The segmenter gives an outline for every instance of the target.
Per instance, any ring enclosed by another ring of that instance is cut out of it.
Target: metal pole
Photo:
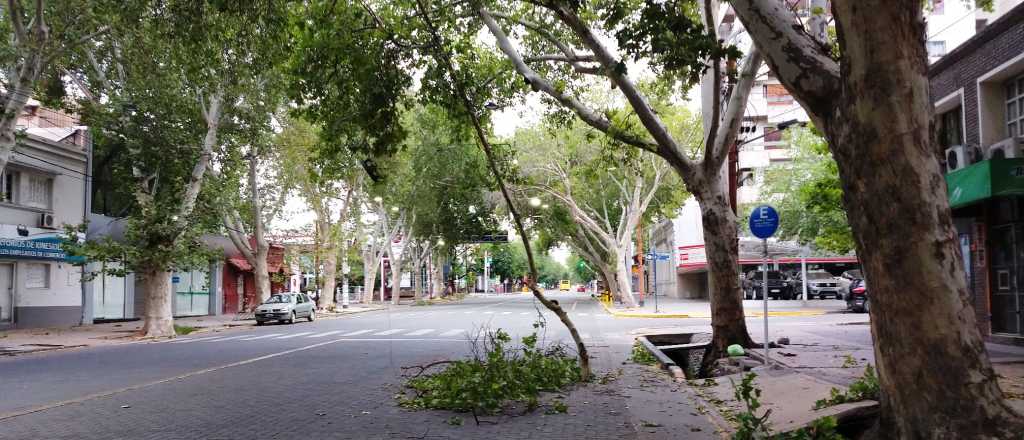
[[[484,255],[484,272],[483,289],[484,295],[488,293],[489,269],[488,252],[485,248]]]
[[[768,258],[768,250],[767,239],[763,239],[763,278],[762,282],[763,298],[764,343],[764,361],[765,365],[769,365],[769,350],[770,342],[768,332]]]
[[[381,303],[384,304],[385,302],[385,277],[384,258],[382,253],[380,260],[380,282],[381,290],[380,295]]]
[[[806,308],[807,302],[807,276],[806,261],[806,257],[801,257],[802,286],[802,306]]]
[[[657,265],[658,267],[657,258],[657,253],[655,248],[655,261],[653,265],[653,273],[654,277],[653,288],[653,293],[655,308],[655,313],[659,313],[658,304],[658,300],[657,287],[658,283],[657,276]]]

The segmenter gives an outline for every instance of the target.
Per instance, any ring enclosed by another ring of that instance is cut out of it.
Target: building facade
[[[83,317],[82,268],[70,262],[60,245],[63,226],[83,223],[89,211],[88,169],[91,151],[86,128],[72,125],[67,115],[42,109],[32,100],[19,120],[18,127],[22,132],[7,167],[0,172],[0,329],[71,325],[79,324]]]
[[[974,36],[931,65],[929,72],[930,85],[949,196],[962,253],[970,293],[981,331],[990,338],[1019,343],[1024,336],[1024,6],[1017,5],[989,23]]]

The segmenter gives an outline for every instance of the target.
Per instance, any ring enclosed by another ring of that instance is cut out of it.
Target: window
[[[17,202],[16,198],[18,193],[19,173],[10,169],[0,172],[0,202],[15,203]]]
[[[26,271],[25,288],[50,288],[50,264],[46,263],[29,263],[25,265]]]
[[[1024,75],[1008,80],[1005,84],[1006,100],[1006,125],[1008,137],[1024,137]]]
[[[944,56],[946,53],[946,41],[927,41],[927,50],[929,57],[936,58]]]
[[[50,209],[52,196],[52,179],[44,176],[29,174],[27,180],[27,184],[23,202],[24,205],[46,209]]]
[[[956,108],[939,115],[939,138],[940,144],[944,149],[954,146],[964,144],[962,124],[962,107],[958,106]]]

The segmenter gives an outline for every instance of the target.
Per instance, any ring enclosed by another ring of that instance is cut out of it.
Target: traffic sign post
[[[749,222],[749,228],[752,234],[762,240],[763,245],[762,276],[763,309],[764,331],[764,349],[765,353],[764,360],[765,365],[769,365],[769,350],[770,342],[768,334],[768,251],[767,238],[771,237],[777,230],[779,223],[779,217],[777,211],[772,207],[768,205],[759,205],[753,209],[750,215]]]

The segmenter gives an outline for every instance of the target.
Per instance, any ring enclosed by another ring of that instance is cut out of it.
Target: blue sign
[[[772,207],[768,205],[759,205],[753,209],[750,215],[749,222],[749,228],[753,235],[762,239],[766,239],[771,236],[777,231],[779,224],[779,217],[777,211]]]
[[[645,260],[669,261],[672,256],[668,253],[646,253],[645,256]]]
[[[67,259],[67,255],[63,250],[59,239],[55,237],[43,237],[27,239],[18,239],[14,238],[0,237],[0,257],[6,257],[47,260],[63,260]]]
[[[179,276],[172,276],[172,283],[180,283],[181,281],[181,277]]]

